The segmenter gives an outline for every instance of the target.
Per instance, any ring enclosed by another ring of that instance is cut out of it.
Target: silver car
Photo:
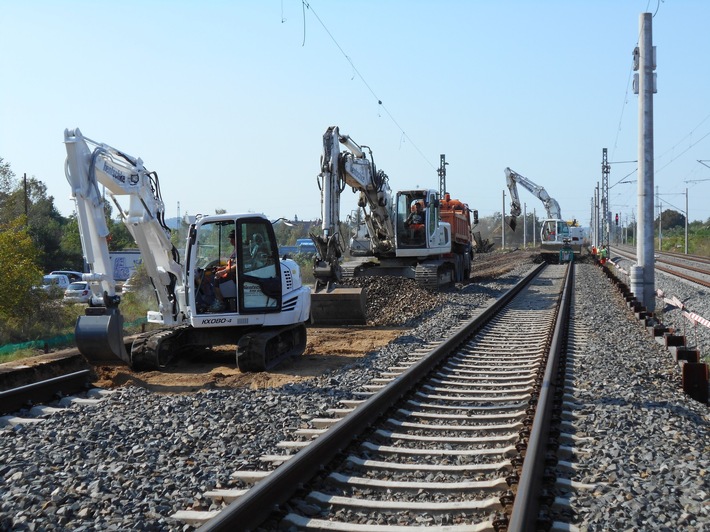
[[[68,303],[80,303],[85,304],[90,302],[91,298],[91,292],[88,281],[75,281],[68,286],[64,293],[64,301]]]

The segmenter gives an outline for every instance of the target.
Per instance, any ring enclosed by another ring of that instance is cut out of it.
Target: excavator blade
[[[316,291],[311,294],[311,324],[318,326],[337,325],[367,325],[366,307],[367,297],[365,288],[351,287],[328,287]]]
[[[123,318],[118,308],[88,307],[85,315],[78,318],[75,328],[75,340],[80,353],[86,357],[90,363],[115,361],[119,359],[130,364],[130,358],[125,348],[123,337]]]

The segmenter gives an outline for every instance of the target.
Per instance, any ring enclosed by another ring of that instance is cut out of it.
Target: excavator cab
[[[397,232],[398,236],[397,240],[399,248],[417,248],[426,247],[427,239],[427,218],[425,196],[410,194],[402,194],[398,197],[397,208]]]
[[[569,239],[570,237],[568,224],[565,221],[557,219],[548,219],[543,221],[541,229],[541,242],[543,246],[554,244],[562,245],[565,239]]]
[[[247,218],[235,220],[221,220],[202,224],[197,227],[194,276],[194,302],[196,314],[217,314],[267,312],[278,312],[281,308],[281,274],[279,266],[278,249],[270,222],[262,218]],[[236,270],[231,269],[235,264]]]

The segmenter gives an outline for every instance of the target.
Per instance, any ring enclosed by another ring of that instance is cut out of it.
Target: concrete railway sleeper
[[[530,530],[538,520],[541,488],[544,477],[560,350],[566,334],[569,297],[574,265],[540,265],[492,306],[451,332],[449,337],[430,349],[416,350],[408,361],[382,375],[328,420],[312,420],[312,428],[298,431],[299,441],[282,443],[288,454],[268,458],[280,464],[269,475],[239,472],[245,482],[257,482],[250,490],[228,490],[206,495],[234,501],[218,513],[179,512],[172,517],[202,524],[202,530],[268,530],[281,528],[343,530],[402,530],[417,527],[444,530]]]

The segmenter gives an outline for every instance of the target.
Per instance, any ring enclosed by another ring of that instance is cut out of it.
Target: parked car
[[[88,281],[75,281],[70,284],[64,293],[64,302],[71,303],[81,303],[83,304],[90,303],[91,299],[91,292]]]
[[[82,279],[82,275],[84,275],[80,272],[74,271],[51,271],[50,275],[54,274],[59,275],[66,275],[68,278],[70,282],[79,281],[83,280]]]
[[[69,286],[70,284],[69,278],[65,275],[61,274],[49,274],[44,276],[40,288],[53,296],[60,297]]]

